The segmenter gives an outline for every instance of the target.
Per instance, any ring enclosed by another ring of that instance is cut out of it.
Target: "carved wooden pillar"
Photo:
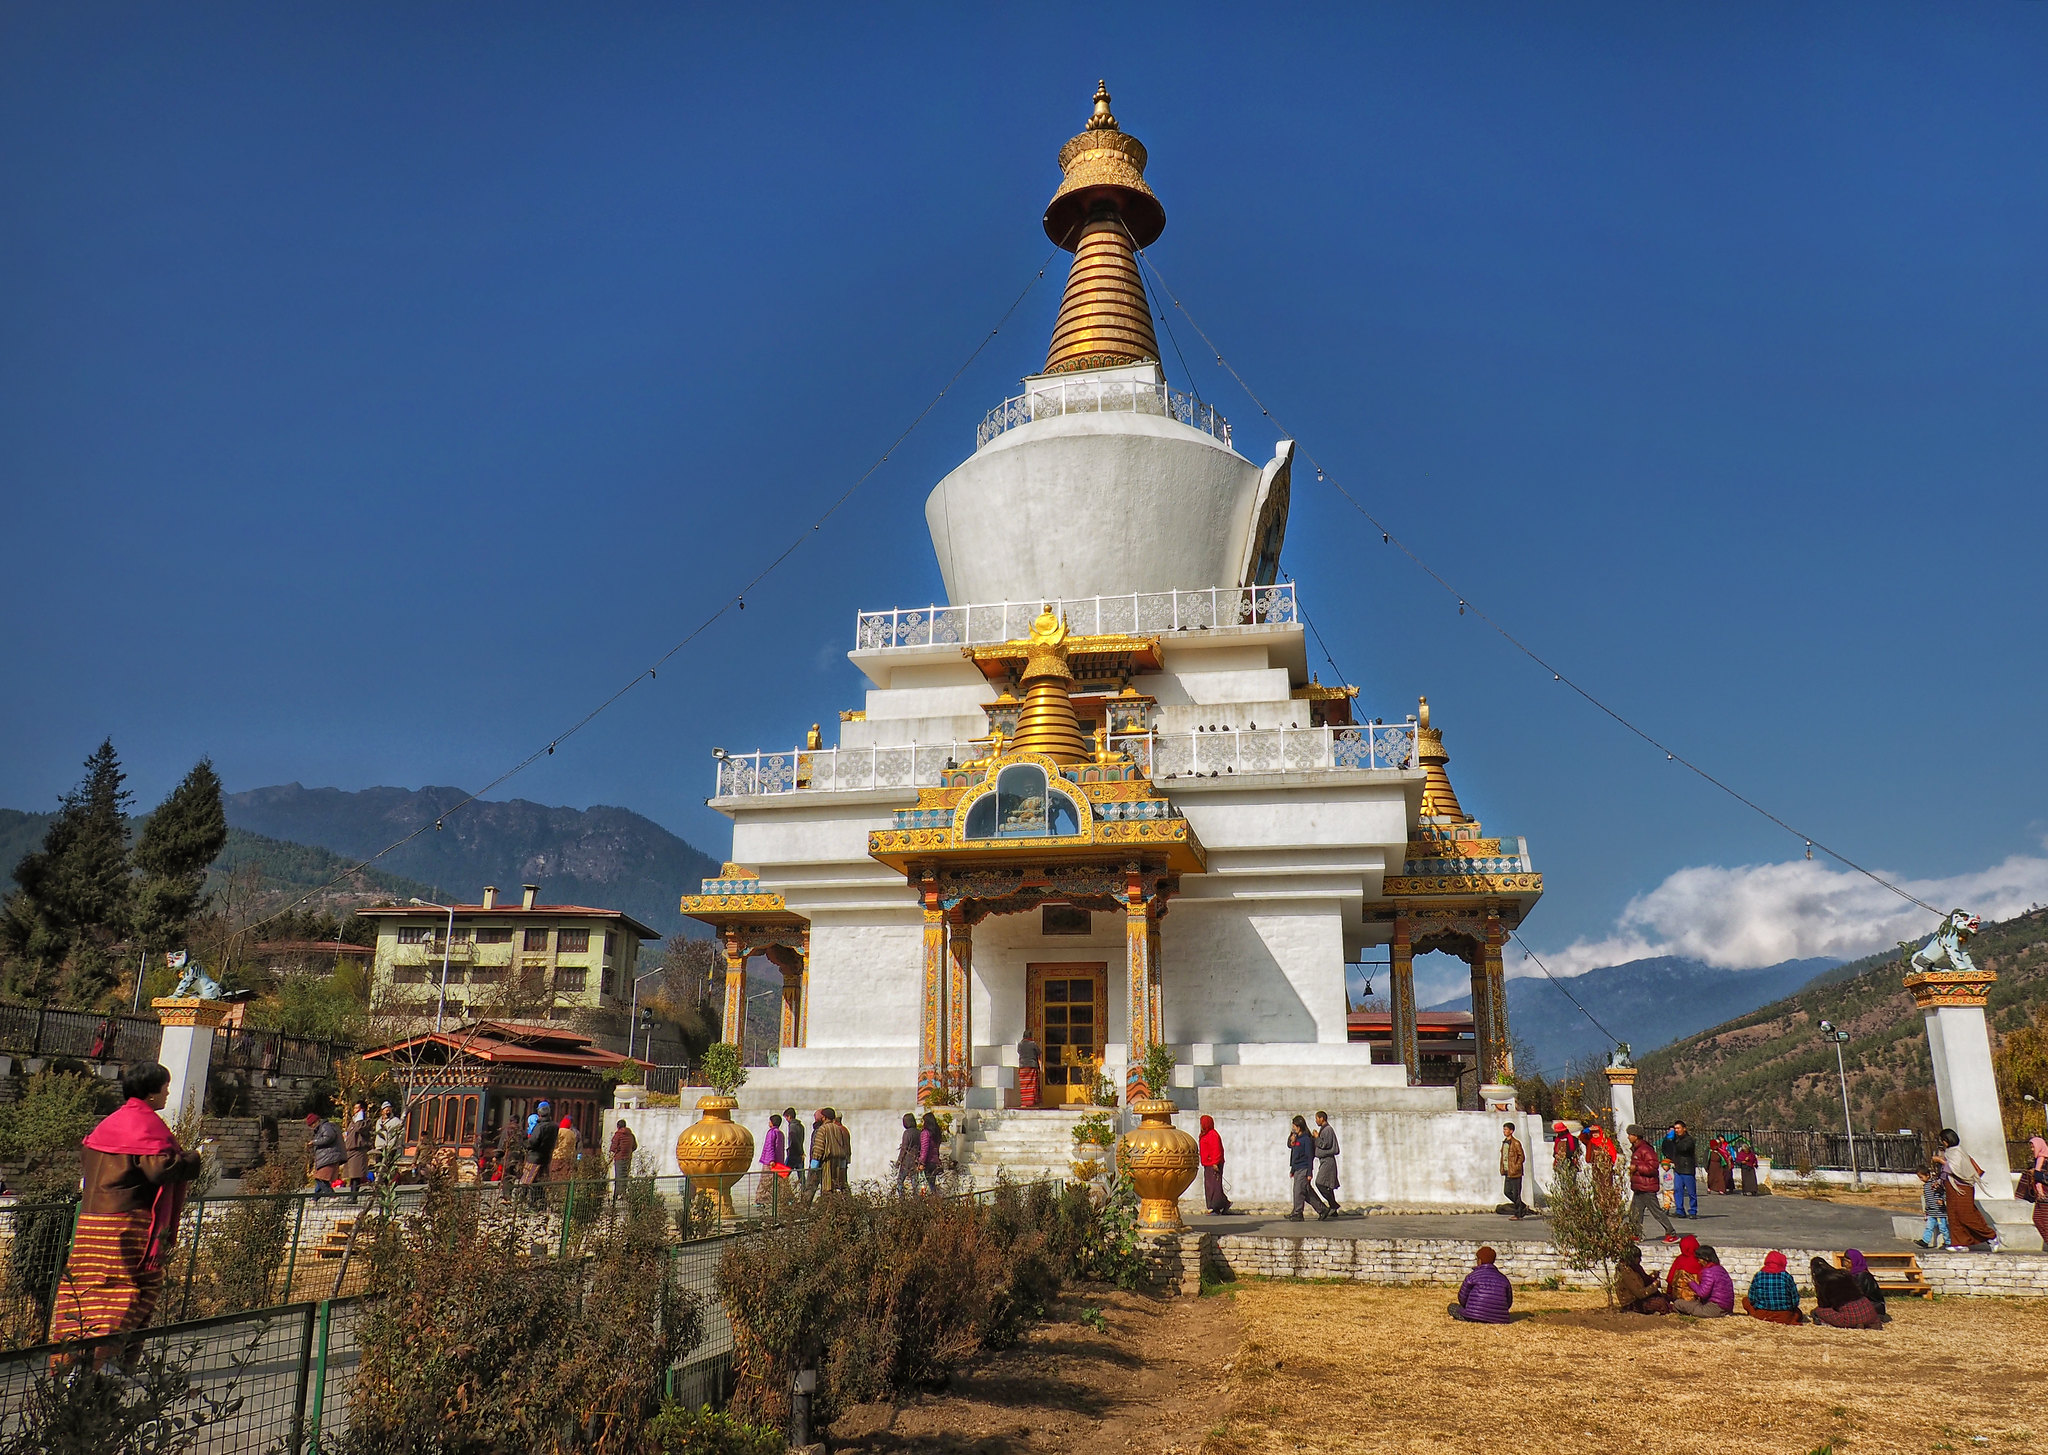
[[[946,913],[949,953],[946,992],[947,1033],[944,1060],[949,1085],[963,1094],[970,1074],[971,1051],[971,982],[972,926],[959,906]]]
[[[1128,1051],[1126,1079],[1126,1099],[1134,1097],[1142,1078],[1142,1061],[1150,1042],[1151,1001],[1150,962],[1153,931],[1151,912],[1144,893],[1143,876],[1138,866],[1132,865],[1127,872],[1126,888]]]
[[[1165,911],[1156,896],[1153,911],[1149,919],[1147,970],[1149,990],[1149,1041],[1164,1042],[1166,1037],[1163,1019],[1161,982],[1163,967],[1161,955],[1161,931],[1159,922]]]
[[[745,1008],[745,965],[748,955],[738,930],[728,930],[724,941],[726,967],[722,1024],[722,1040],[744,1050]]]
[[[941,1087],[944,1044],[945,919],[935,876],[928,869],[921,877],[920,890],[923,912],[923,975],[921,1021],[921,1055],[919,1081],[919,1098],[924,1100]]]
[[[795,950],[780,950],[776,957],[776,962],[783,975],[779,1044],[786,1049],[801,1044],[802,1002],[802,957]]]
[[[1473,1026],[1478,1084],[1493,1084],[1496,1080],[1494,1025],[1496,1018],[1496,1011],[1486,973],[1485,946],[1475,941],[1465,953],[1469,969],[1474,1022]]]
[[[809,933],[807,928],[803,933],[799,957],[799,1011],[795,1045],[808,1046],[809,978],[810,974],[809,955]]]
[[[1413,956],[1410,926],[1405,916],[1397,913],[1390,953],[1390,997],[1392,1017],[1391,1031],[1395,1057],[1406,1069],[1409,1085],[1419,1082],[1419,1050],[1413,977]]]
[[[1505,991],[1502,955],[1506,934],[1495,908],[1489,904],[1483,960],[1483,972],[1490,1010],[1489,1029],[1492,1073],[1487,1079],[1497,1083],[1513,1075],[1513,1062]]]

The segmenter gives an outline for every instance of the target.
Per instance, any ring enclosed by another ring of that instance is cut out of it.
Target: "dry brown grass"
[[[1893,1322],[1880,1332],[1774,1326],[1739,1316],[1710,1322],[1609,1314],[1600,1295],[1518,1289],[1515,1322],[1505,1327],[1458,1324],[1446,1317],[1449,1289],[1248,1282],[1234,1292],[1243,1330],[1240,1352],[1228,1369],[1230,1422],[1210,1433],[1206,1455],[1260,1455],[1268,1451],[1541,1452],[1784,1453],[2048,1450],[2048,1417],[2038,1383],[2048,1342],[2048,1301],[1954,1298],[1892,1303]]]

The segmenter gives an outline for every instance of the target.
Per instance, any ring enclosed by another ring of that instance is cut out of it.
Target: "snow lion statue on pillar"
[[[1945,969],[1964,972],[1973,971],[1977,968],[1965,947],[1966,943],[1980,928],[1980,918],[1959,908],[1951,912],[1941,927],[1921,948],[1911,953],[1908,967],[1910,972],[1921,973]]]

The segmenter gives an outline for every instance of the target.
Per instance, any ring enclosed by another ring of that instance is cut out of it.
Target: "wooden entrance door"
[[[1055,1106],[1087,1102],[1101,1065],[1107,1025],[1107,965],[1102,963],[1027,965],[1027,1025],[1043,1052],[1042,1105]]]

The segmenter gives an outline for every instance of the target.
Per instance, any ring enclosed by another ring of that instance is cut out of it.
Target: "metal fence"
[[[1136,413],[1171,419],[1207,433],[1227,447],[1231,444],[1231,428],[1227,419],[1210,404],[1161,383],[1133,380],[1102,381],[1075,379],[1035,383],[1028,393],[1009,398],[986,414],[977,431],[977,450],[1007,431],[1038,420],[1082,413]]]
[[[197,1198],[185,1204],[152,1321],[165,1325],[279,1305],[346,1297],[362,1292],[368,1273],[367,1253],[384,1200],[372,1189],[355,1199],[298,1192]],[[30,1346],[49,1338],[58,1307],[60,1282],[75,1230],[77,1202],[69,1199],[0,1205],[0,1350]],[[807,1201],[800,1184],[757,1170],[732,1181],[721,1199],[717,1182],[678,1176],[635,1179],[647,1187],[687,1237],[719,1236],[788,1214]],[[536,1216],[535,1241],[561,1254],[572,1252],[578,1232],[596,1221],[613,1189],[609,1178],[593,1174],[525,1185],[501,1182],[460,1185],[454,1194],[525,1210]],[[400,1218],[420,1210],[424,1186],[399,1186],[389,1206]]]
[[[333,1073],[335,1062],[353,1055],[356,1047],[342,1043],[296,1037],[269,1031],[237,1029],[216,1032],[211,1064],[216,1068],[259,1074],[321,1079]]]
[[[157,1059],[162,1029],[155,1019],[0,1003],[0,1051],[32,1058],[71,1058],[112,1062],[152,1061]]]
[[[1873,1172],[1913,1172],[1925,1167],[1938,1151],[1932,1140],[1919,1132],[1855,1133],[1853,1170],[1850,1157],[1848,1133],[1801,1129],[1720,1128],[1696,1136],[1699,1164],[1705,1166],[1708,1144],[1713,1136],[1746,1137],[1759,1156],[1770,1159],[1774,1167],[1785,1169],[1808,1167],[1816,1169]],[[1649,1128],[1651,1141],[1660,1143],[1668,1127]]]

